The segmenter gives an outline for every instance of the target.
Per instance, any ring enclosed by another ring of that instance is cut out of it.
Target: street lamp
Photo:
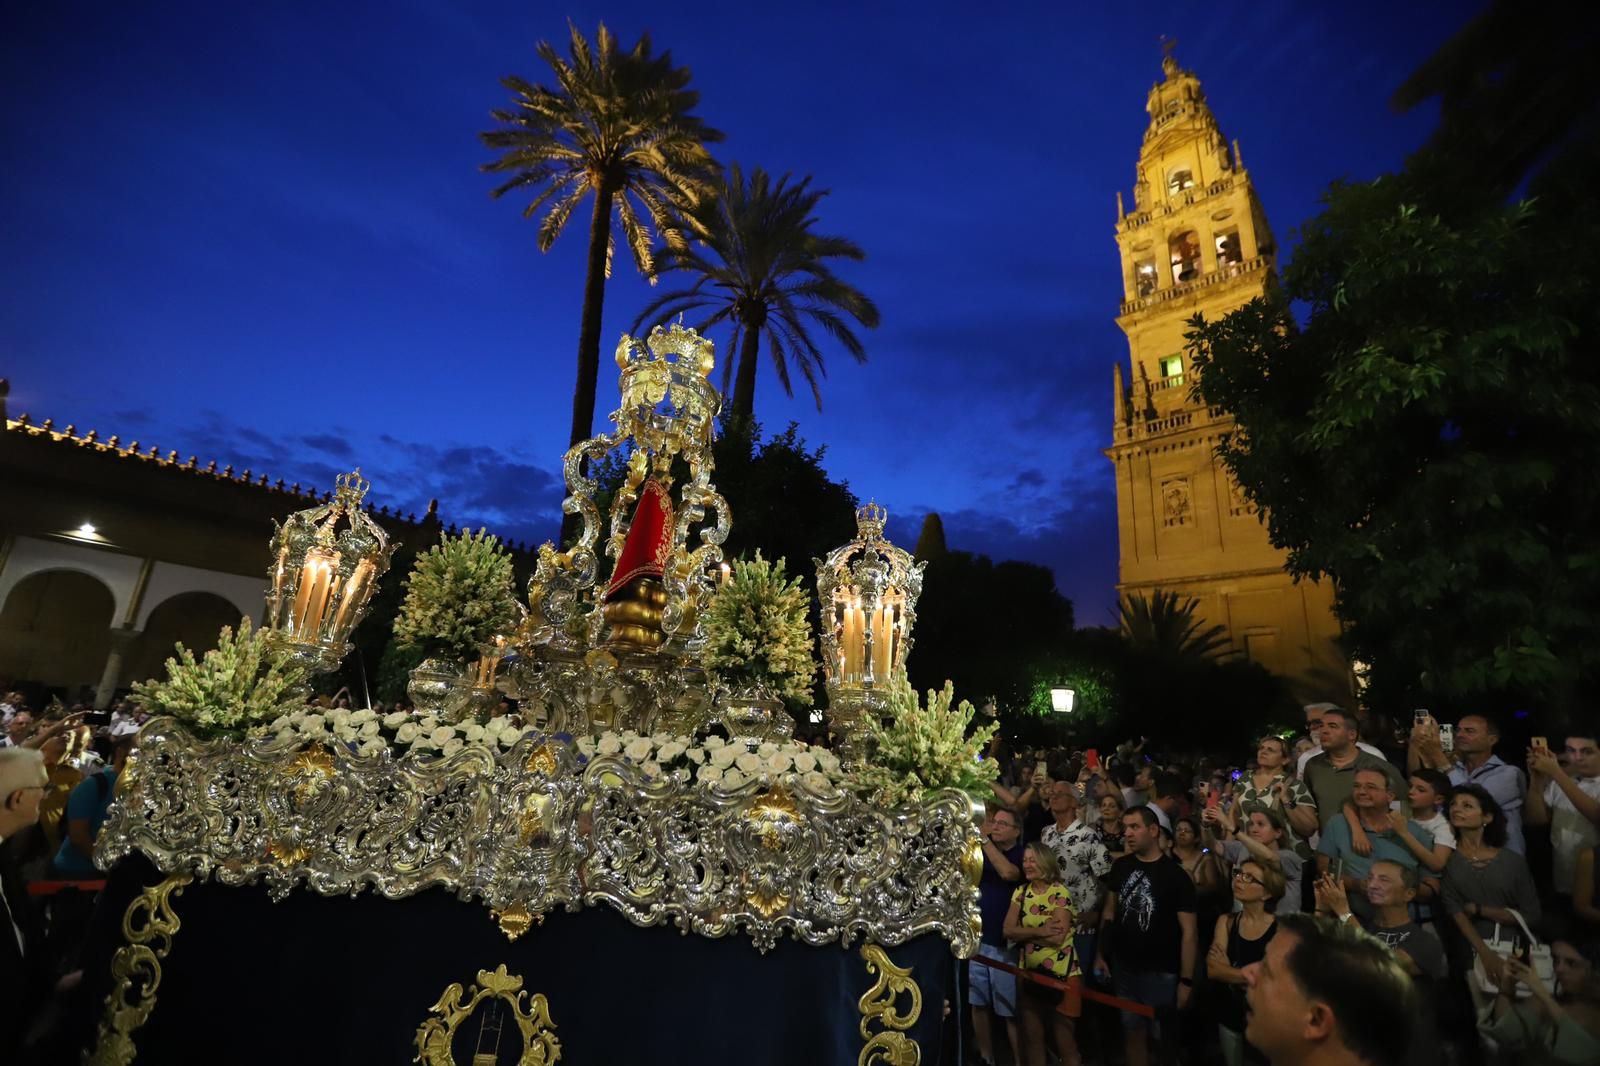
[[[1075,700],[1075,692],[1072,688],[1060,687],[1054,687],[1050,689],[1052,711],[1059,714],[1067,714],[1073,712]]]

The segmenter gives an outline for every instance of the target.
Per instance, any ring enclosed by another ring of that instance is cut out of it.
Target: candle
[[[312,586],[315,582],[315,571],[309,559],[301,574],[293,604],[290,611],[288,621],[293,632],[298,633],[302,625]]]
[[[337,555],[331,559],[319,552],[308,555],[302,580],[302,590],[309,578],[311,583],[301,618],[296,628],[298,632],[315,631],[320,627],[332,588],[333,567],[337,561]]]
[[[365,595],[365,588],[373,567],[369,560],[362,560],[347,580],[340,598],[332,632],[336,637],[345,634],[347,621]]]
[[[890,670],[892,643],[892,607],[885,605],[877,610],[877,626],[874,638],[874,675],[879,683],[887,682]]]
[[[725,562],[720,565],[718,584],[719,589],[727,584],[731,574],[731,568],[729,564]]]

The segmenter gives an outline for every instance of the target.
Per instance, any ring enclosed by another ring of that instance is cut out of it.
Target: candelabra
[[[872,501],[857,511],[857,538],[830,553],[825,560],[815,560],[821,615],[822,658],[828,702],[829,729],[846,760],[858,761],[865,756],[865,729],[868,716],[886,714],[892,685],[903,681],[925,564],[914,561],[911,555],[883,538],[888,511]]]
[[[369,486],[357,471],[337,477],[333,500],[295,513],[276,527],[271,543],[271,586],[267,599],[267,636],[318,673],[335,670],[349,650],[349,636],[365,614],[379,578],[387,571],[394,550],[382,528],[362,511],[361,502]]]

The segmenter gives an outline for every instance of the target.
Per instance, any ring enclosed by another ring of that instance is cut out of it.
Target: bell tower
[[[1276,244],[1236,142],[1225,138],[1194,74],[1180,67],[1169,48],[1145,103],[1149,119],[1137,162],[1132,213],[1118,191],[1116,235],[1125,293],[1116,322],[1128,337],[1131,359],[1114,365],[1113,436],[1107,455],[1115,463],[1119,536],[1119,594],[1151,593],[1159,589],[1197,598],[1203,623],[1223,625],[1235,651],[1287,679],[1300,698],[1348,701],[1352,676],[1338,646],[1331,585],[1293,581],[1284,568],[1284,554],[1271,546],[1265,526],[1215,454],[1216,446],[1235,426],[1230,413],[1206,406],[1191,395],[1195,377],[1185,350],[1186,321],[1198,312],[1213,321],[1265,292],[1274,280]]]

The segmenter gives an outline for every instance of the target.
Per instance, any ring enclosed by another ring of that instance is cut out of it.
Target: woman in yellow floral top
[[[1014,892],[1004,926],[1005,937],[1021,944],[1020,968],[1062,980],[1082,974],[1073,947],[1074,911],[1070,894],[1061,877],[1057,856],[1053,850],[1037,842],[1026,845],[1022,866],[1023,882]],[[1018,1066],[1046,1066],[1046,1030],[1053,1032],[1057,1053],[1064,1066],[1081,1066],[1072,1019],[1055,1010],[1063,995],[1060,990],[1019,979],[1018,1013],[1021,1026]]]

